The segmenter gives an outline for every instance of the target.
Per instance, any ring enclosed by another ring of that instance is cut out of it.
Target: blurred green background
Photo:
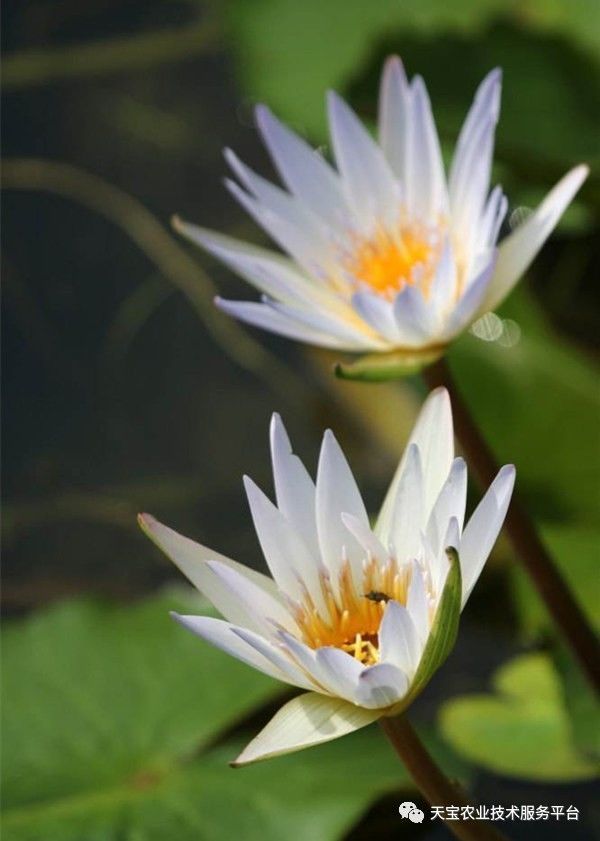
[[[595,0],[403,0],[232,0],[223,3],[8,0],[3,5],[3,259],[4,463],[3,828],[5,841],[137,841],[240,838],[306,841],[449,837],[440,824],[402,825],[396,807],[407,796],[419,798],[376,727],[315,750],[234,772],[226,764],[275,709],[284,689],[197,641],[169,620],[170,608],[207,609],[135,527],[135,512],[146,509],[183,532],[258,568],[262,563],[240,484],[244,471],[270,489],[266,432],[271,411],[281,411],[302,457],[314,469],[322,428],[332,426],[345,448],[370,505],[375,512],[424,392],[418,380],[378,387],[336,382],[330,375],[333,357],[239,327],[212,309],[212,294],[251,297],[244,284],[169,233],[171,213],[260,242],[260,235],[222,188],[226,144],[263,172],[272,173],[253,126],[252,105],[262,100],[317,145],[327,146],[322,93],[330,86],[345,94],[366,120],[374,119],[379,70],[384,56],[395,51],[429,86],[445,152],[449,152],[477,82],[492,65],[504,68],[503,110],[497,138],[496,178],[509,194],[514,225],[575,162],[590,162],[591,178],[497,322],[460,339],[449,361],[500,461],[516,462],[519,488],[593,623],[599,623],[600,396],[597,364],[600,185],[600,7]],[[580,821],[504,824],[510,838],[589,839],[600,830],[597,790],[598,712],[574,663],[557,639],[539,602],[501,540],[465,612],[456,649],[411,712],[443,766],[485,804],[561,804],[580,808]]]

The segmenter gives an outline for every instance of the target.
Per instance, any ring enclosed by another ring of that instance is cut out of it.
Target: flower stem
[[[538,535],[531,519],[515,493],[509,507],[505,522],[505,528],[513,547],[557,626],[559,627],[594,689],[600,695],[600,651],[597,638],[544,545]],[[493,454],[456,387],[450,369],[443,358],[422,371],[429,388],[445,386],[450,395],[456,434],[461,446],[481,485],[487,488],[499,470]]]
[[[425,748],[418,736],[404,715],[379,719],[383,730],[422,794],[431,805],[443,807],[463,807],[471,805],[460,787],[444,775]],[[448,830],[462,841],[502,841],[505,837],[495,829],[489,821],[471,819],[463,820],[444,820]]]

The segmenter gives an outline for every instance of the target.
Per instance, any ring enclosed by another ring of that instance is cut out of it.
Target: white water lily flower
[[[315,484],[292,449],[281,420],[275,414],[271,427],[271,448],[277,506],[248,478],[244,482],[256,530],[272,578],[252,570],[182,536],[145,514],[139,518],[143,529],[223,615],[224,620],[203,616],[176,616],[187,629],[262,672],[307,691],[284,706],[235,761],[243,764],[331,740],[404,708],[427,681],[453,645],[460,612],[482,570],[504,520],[516,475],[512,465],[503,467],[464,528],[467,481],[465,460],[454,457],[452,415],[447,391],[439,388],[427,398],[373,529],[346,459],[330,431],[324,435]]]
[[[332,91],[328,97],[328,115],[336,169],[262,105],[255,110],[258,128],[286,189],[273,185],[244,165],[229,149],[225,155],[240,184],[227,180],[229,190],[289,258],[177,220],[176,228],[224,262],[263,293],[262,303],[216,300],[220,309],[250,324],[311,344],[351,351],[406,351],[413,354],[442,348],[480,316],[500,304],[535,257],[587,175],[587,166],[575,166],[551,191],[525,222],[496,245],[508,203],[499,186],[489,192],[494,136],[500,105],[501,72],[493,69],[481,83],[461,131],[447,178],[428,95],[421,76],[408,81],[399,58],[391,57],[384,68],[380,92],[378,142],[374,140],[347,104]]]

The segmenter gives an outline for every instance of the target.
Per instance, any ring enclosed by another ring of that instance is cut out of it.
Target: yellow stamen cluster
[[[340,571],[338,592],[334,594],[330,581],[324,577],[321,582],[323,595],[326,606],[326,616],[318,609],[309,593],[305,592],[302,604],[296,610],[296,619],[306,644],[315,649],[325,646],[335,646],[347,652],[364,664],[371,665],[379,660],[379,649],[378,632],[388,599],[392,599],[405,605],[410,577],[409,567],[400,568],[392,559],[382,566],[373,558],[363,564],[362,580],[359,587],[355,586],[349,564],[345,563]]]
[[[354,242],[350,252],[343,261],[348,273],[360,284],[364,284],[376,293],[389,298],[393,297],[407,285],[412,285],[418,281],[425,295],[430,285],[437,250],[426,230],[422,230],[420,226],[404,226],[398,231],[391,233],[381,226],[371,238]]]

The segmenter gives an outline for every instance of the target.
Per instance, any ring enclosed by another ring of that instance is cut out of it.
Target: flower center
[[[337,591],[334,595],[330,579],[321,577],[322,592],[326,610],[318,608],[309,594],[305,592],[303,601],[296,609],[296,618],[305,643],[315,649],[325,646],[333,646],[345,651],[365,665],[371,665],[379,661],[379,645],[378,632],[388,601],[392,599],[402,604],[406,603],[411,568],[407,565],[401,567],[392,558],[382,565],[372,558],[363,562],[362,579],[359,587],[355,586],[350,568],[346,561],[340,573]]]
[[[427,294],[439,252],[440,235],[437,228],[431,229],[420,224],[412,223],[391,232],[382,227],[377,228],[372,238],[354,239],[348,252],[343,257],[342,262],[346,271],[359,286],[363,285],[383,297],[392,298],[407,285],[420,284],[424,294]]]

